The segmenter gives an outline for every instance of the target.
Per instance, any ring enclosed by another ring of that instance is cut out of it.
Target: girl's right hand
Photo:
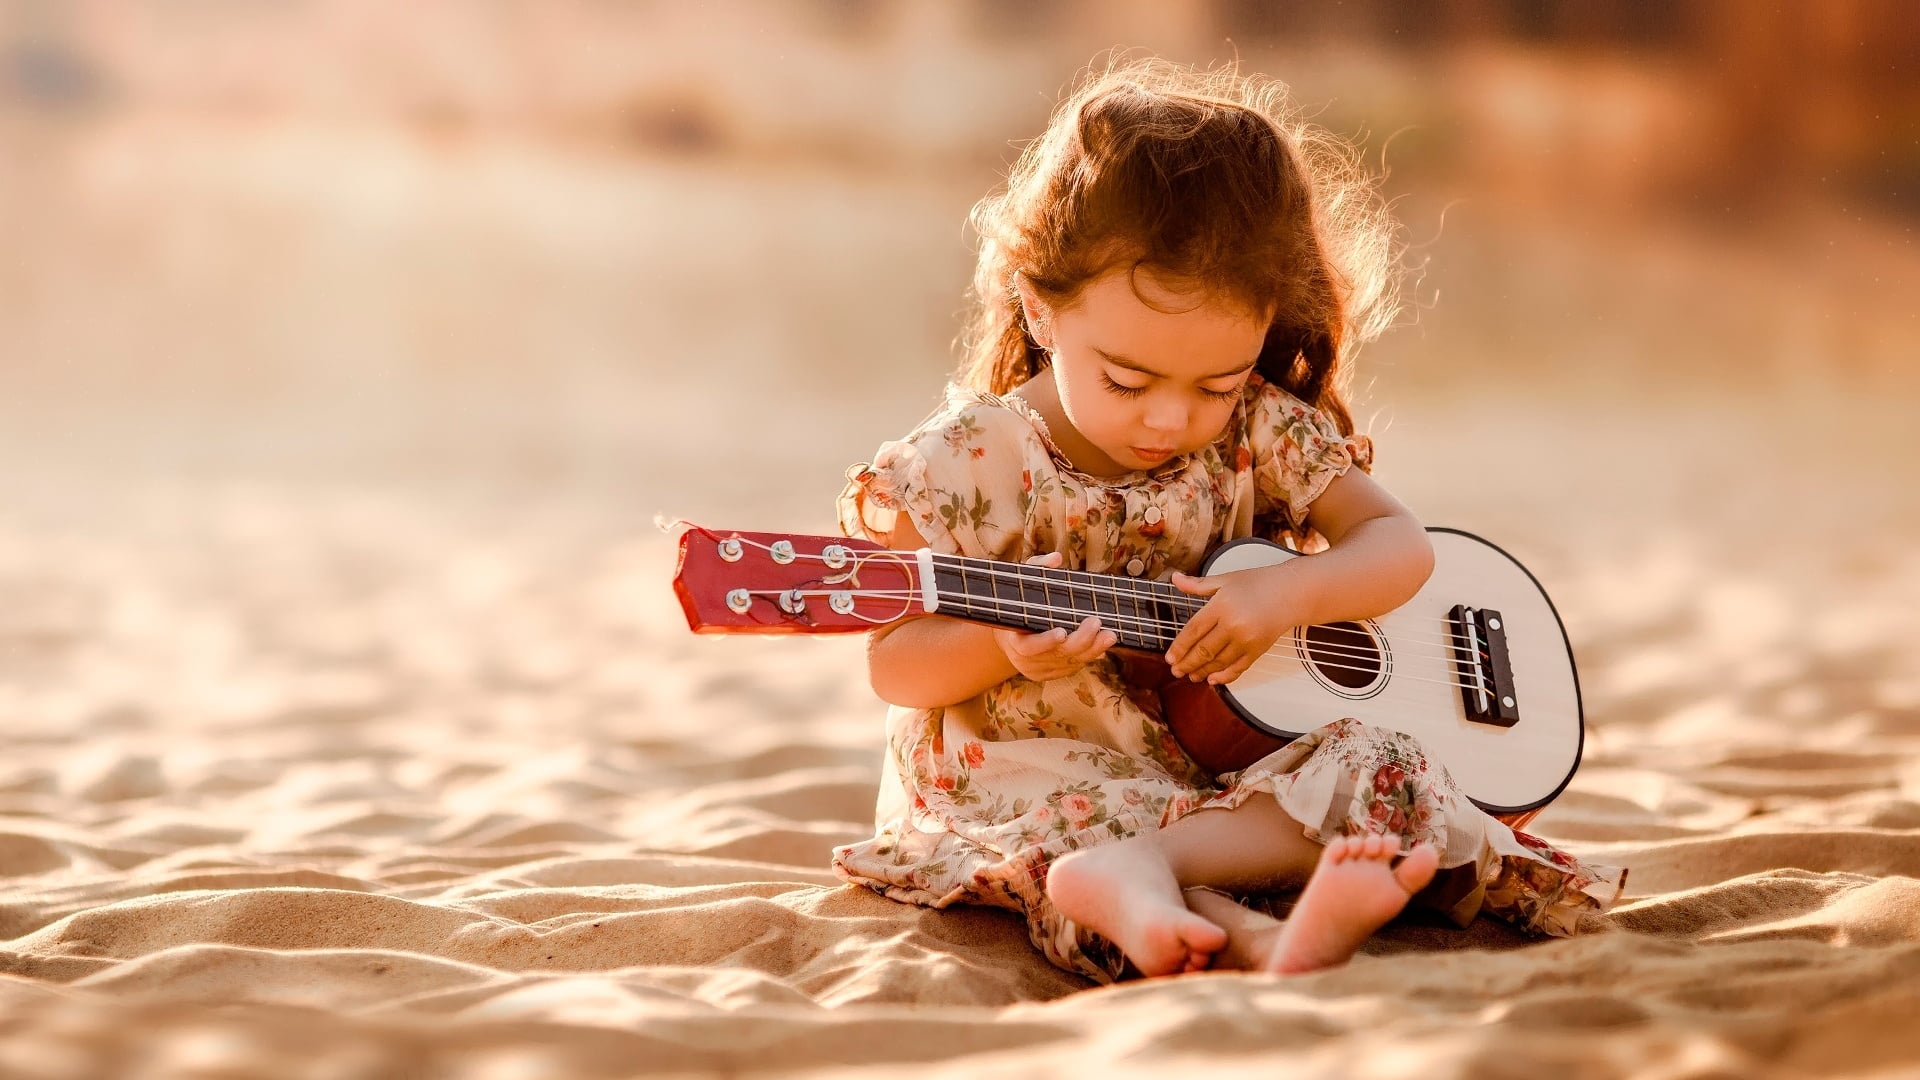
[[[993,630],[994,637],[1009,661],[1025,677],[1037,683],[1069,676],[1102,656],[1116,643],[1117,637],[1112,631],[1104,630],[1097,616],[1089,616],[1071,633],[1061,628],[1031,633],[1004,629]],[[1062,556],[1056,552],[1029,558],[1027,564],[1058,567]]]

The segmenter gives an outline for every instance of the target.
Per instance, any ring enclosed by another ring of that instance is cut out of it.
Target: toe
[[[1393,871],[1396,879],[1409,893],[1417,892],[1431,882],[1437,870],[1439,853],[1431,844],[1423,843],[1414,847]]]
[[[1224,929],[1208,920],[1197,917],[1196,921],[1182,928],[1181,937],[1192,951],[1206,953],[1216,952],[1225,947],[1228,940],[1228,934]]]
[[[1388,845],[1390,839],[1395,839],[1383,834],[1373,834],[1366,837],[1364,843],[1364,849],[1359,855],[1365,859],[1374,860],[1380,859],[1389,850],[1397,850],[1398,845],[1396,841],[1390,849]]]

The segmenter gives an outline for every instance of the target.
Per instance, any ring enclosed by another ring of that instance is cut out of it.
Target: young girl
[[[1345,145],[1289,117],[1278,84],[1142,62],[1092,76],[1060,108],[999,193],[974,210],[981,241],[969,351],[942,409],[853,471],[839,502],[842,530],[894,546],[1166,580],[1207,601],[1165,654],[1174,677],[1230,683],[1290,627],[1379,616],[1406,602],[1428,578],[1434,557],[1421,523],[1370,477],[1372,442],[1355,432],[1341,390],[1345,360],[1393,315],[1394,229]],[[1116,636],[1091,617],[1074,630],[1025,634],[931,615],[881,627],[870,638],[871,684],[892,705],[875,838],[835,850],[837,874],[896,899],[940,908],[964,900],[1023,912],[1033,941],[1051,962],[1101,982],[1224,967],[1296,973],[1341,963],[1412,899],[1465,923],[1482,909],[1536,932],[1566,936],[1620,896],[1625,871],[1586,865],[1480,812],[1411,737],[1346,719],[1310,733],[1238,773],[1211,777],[1186,757],[1163,723],[1159,698],[1110,650]],[[1215,546],[1256,535],[1317,555],[1212,578],[1191,576]],[[1285,923],[1243,905],[1238,898],[1305,886]]]

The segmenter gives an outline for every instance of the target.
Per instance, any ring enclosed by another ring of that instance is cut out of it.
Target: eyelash
[[[1138,396],[1146,392],[1146,387],[1132,387],[1117,383],[1103,372],[1101,377],[1106,389],[1120,396],[1130,398]],[[1233,402],[1241,396],[1244,384],[1227,391],[1216,391],[1202,388],[1202,393],[1220,402]]]

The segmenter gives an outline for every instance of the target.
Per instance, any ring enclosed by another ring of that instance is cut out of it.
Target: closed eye
[[[1103,371],[1101,377],[1104,387],[1109,391],[1117,395],[1130,398],[1146,393],[1147,387],[1122,384],[1114,380]],[[1238,400],[1244,391],[1245,382],[1226,390],[1216,390],[1200,387],[1201,392],[1208,397],[1223,402],[1232,402]]]

